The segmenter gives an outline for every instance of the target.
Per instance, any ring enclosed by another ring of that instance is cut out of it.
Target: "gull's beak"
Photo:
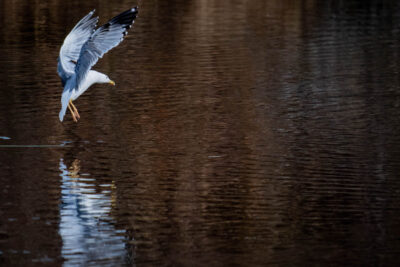
[[[111,80],[110,79],[109,84],[110,84],[114,86],[115,86],[115,82]]]

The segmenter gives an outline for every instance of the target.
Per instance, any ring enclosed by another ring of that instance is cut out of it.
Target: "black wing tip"
[[[133,7],[135,8],[132,8],[123,12],[116,16],[107,23],[106,25],[108,24],[112,24],[116,23],[119,24],[124,25],[124,28],[128,29],[127,25],[131,25],[136,18],[138,13],[137,7]]]
[[[135,7],[134,7],[130,9],[123,12],[119,15],[117,16],[133,15],[134,15],[135,18],[138,12],[138,6]]]
[[[138,10],[137,12],[138,6],[133,8],[125,11],[121,13],[113,18],[108,22],[102,26],[102,27],[104,31],[108,31],[111,25],[116,24],[118,24],[122,26],[125,30],[122,32],[123,36],[126,36],[128,31],[131,27],[137,17]]]

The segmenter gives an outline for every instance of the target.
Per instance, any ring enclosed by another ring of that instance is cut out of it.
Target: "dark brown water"
[[[102,22],[137,3],[129,1],[39,1],[0,1],[0,266],[310,266],[395,266],[400,264],[400,4],[396,1],[218,1],[141,1],[139,17],[124,42],[105,56],[95,67],[116,81],[117,86],[95,85],[75,102],[81,114],[80,123],[73,123],[69,112],[63,124],[58,121],[62,88],[56,72],[56,58],[64,38],[77,21],[95,7]]]

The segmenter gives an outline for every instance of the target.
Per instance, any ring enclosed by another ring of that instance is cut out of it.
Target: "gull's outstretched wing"
[[[93,33],[95,28],[98,21],[98,17],[91,18],[95,10],[93,10],[87,15],[78,22],[65,39],[63,44],[60,50],[58,61],[58,73],[61,78],[64,86],[67,79],[74,74],[75,68],[75,64],[78,60],[82,47],[87,41]]]
[[[99,28],[92,34],[87,42],[83,46],[80,52],[79,58],[75,67],[77,89],[81,84],[91,67],[108,51],[116,46],[121,42],[137,16],[138,12],[138,7],[135,7],[116,16],[107,23]]]

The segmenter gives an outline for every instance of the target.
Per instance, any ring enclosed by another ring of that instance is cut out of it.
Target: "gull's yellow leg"
[[[74,122],[77,122],[77,119],[74,112],[69,104],[68,103],[68,107],[70,111],[73,118]]]
[[[70,100],[69,103],[72,107],[74,111],[75,115],[77,119],[80,119],[80,116],[77,109],[73,103],[72,104],[72,100]]]

